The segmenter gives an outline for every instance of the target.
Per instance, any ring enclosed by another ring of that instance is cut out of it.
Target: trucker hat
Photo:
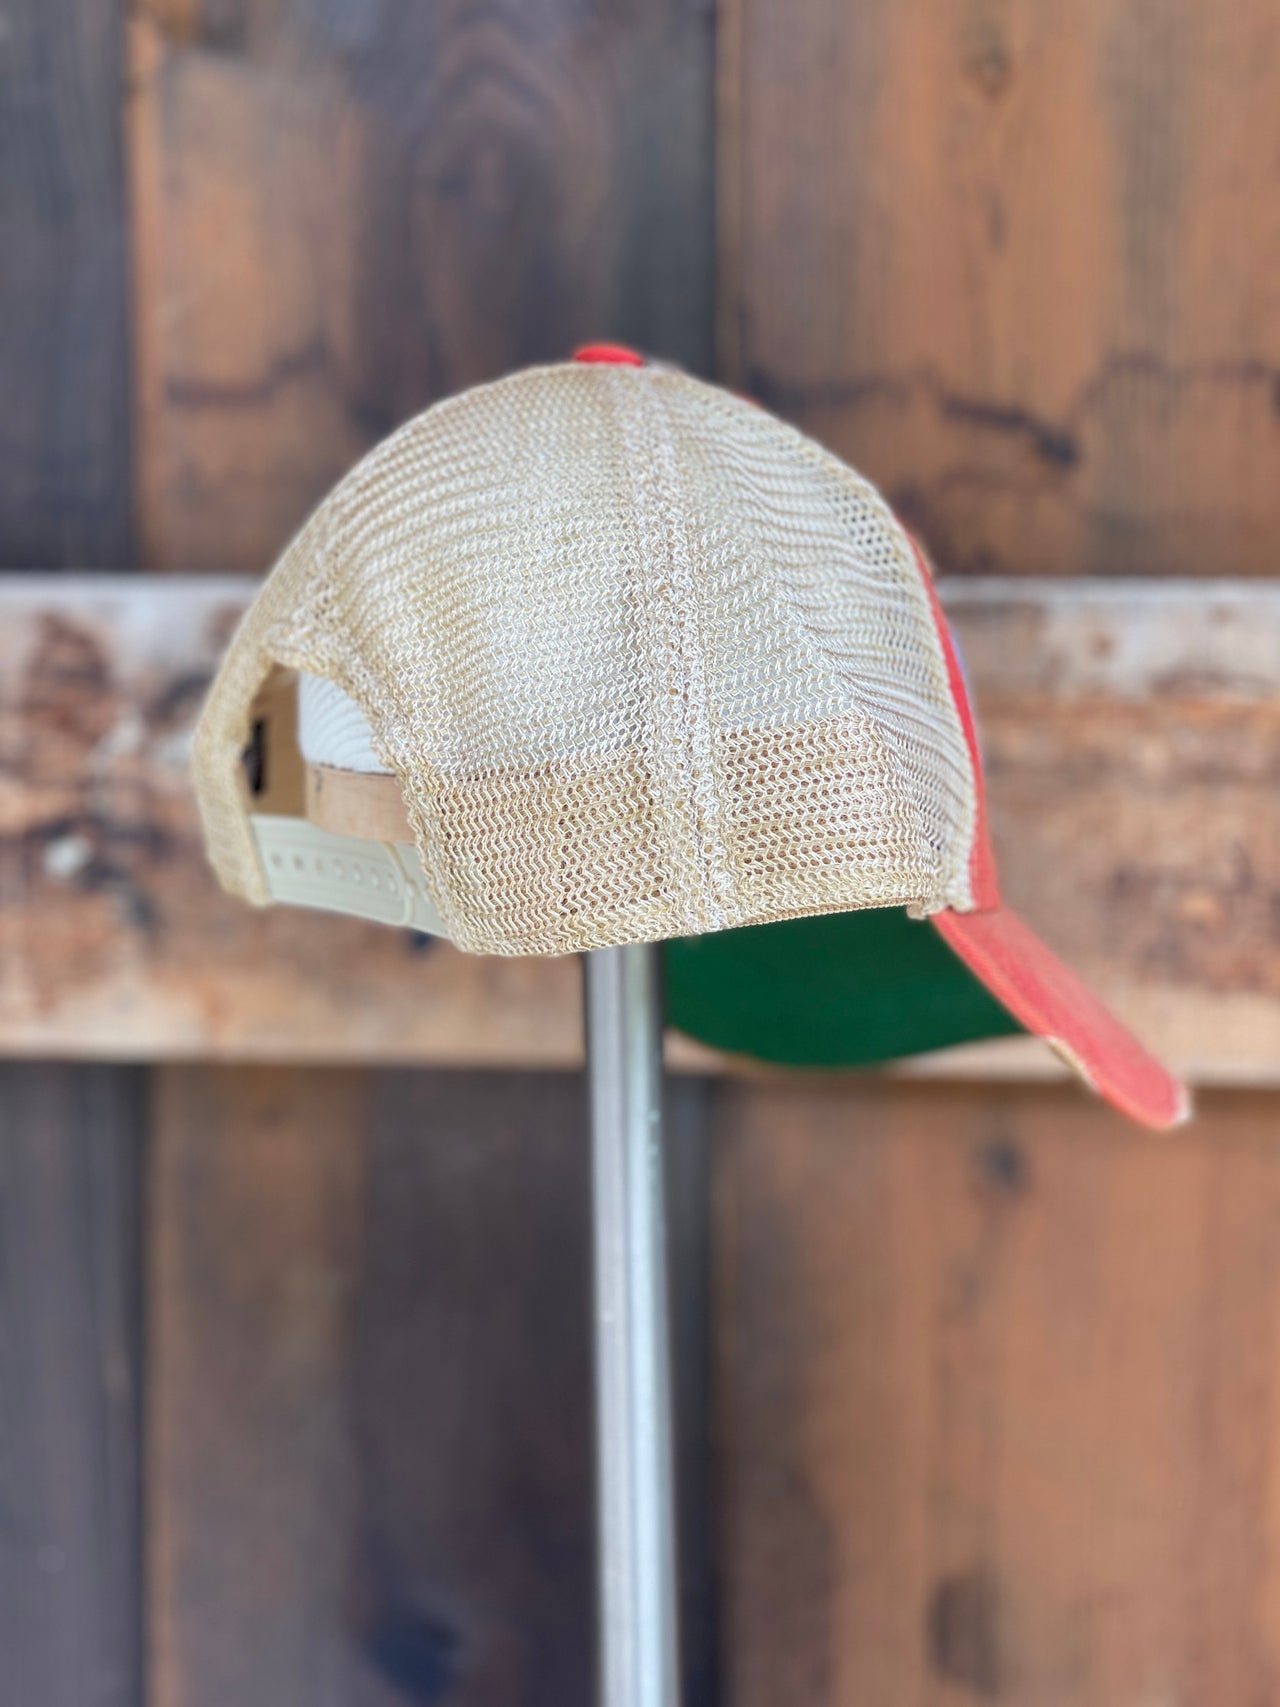
[[[245,615],[213,684],[194,737],[194,775],[209,854],[223,886],[248,901],[321,907],[441,934],[466,952],[550,956],[628,943],[666,941],[669,1017],[695,1037],[771,1059],[843,1065],[1021,1027],[1047,1039],[1103,1097],[1140,1122],[1165,1127],[1186,1116],[1185,1091],[999,898],[974,720],[956,649],[923,554],[872,486],[821,446],[751,403],[664,364],[599,345],[570,362],[528,369],[436,404],[370,452],[303,524]]]

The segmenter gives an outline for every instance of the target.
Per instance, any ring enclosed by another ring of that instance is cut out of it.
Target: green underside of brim
[[[780,1064],[815,1067],[868,1065],[990,1037],[1020,1033],[1023,1028],[964,965],[928,922],[912,920],[901,907],[816,916],[667,942],[665,949],[667,1022],[710,1046]]]

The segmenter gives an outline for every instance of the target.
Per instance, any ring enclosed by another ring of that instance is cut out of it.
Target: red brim
[[[932,922],[954,952],[1021,1024],[1054,1047],[1093,1089],[1127,1116],[1157,1130],[1172,1127],[1188,1118],[1191,1106],[1186,1088],[1156,1060],[1057,956],[1006,906],[986,911],[963,913],[947,910],[932,916]]]

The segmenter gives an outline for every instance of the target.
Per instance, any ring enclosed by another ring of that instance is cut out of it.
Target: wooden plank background
[[[417,1081],[367,1072],[330,1077],[170,1068],[159,1079],[153,1135],[150,1517],[150,1699],[160,1707],[447,1699],[481,1706],[591,1700],[593,1683],[585,1181],[577,1087],[557,1079]],[[305,512],[363,448],[436,396],[601,335],[626,336],[705,370],[712,354],[711,17],[677,0],[637,10],[610,5],[287,7],[253,1],[237,8],[150,6],[136,19],[130,42],[138,524],[148,567],[261,571]],[[448,1013],[456,1062],[499,1010],[518,1015],[530,1059],[574,1055],[577,969],[527,967],[465,967],[457,956],[357,927],[340,938],[272,920],[307,966],[248,1005],[270,1029],[299,989],[326,987],[366,1034],[365,1060],[411,1053],[385,1041],[393,1005],[413,1031]],[[686,1190],[682,1274],[692,1319],[681,1341],[690,1697],[707,1698],[705,1457],[707,1194]],[[273,960],[259,918],[228,910],[200,880],[212,939],[228,927]],[[246,1013],[233,983],[213,1007]],[[705,1139],[683,1121],[689,1161]],[[175,893],[159,917],[190,915]]]
[[[576,1075],[404,1073],[284,1069],[166,1068],[159,1074],[155,1196],[166,1212],[152,1218],[153,1346],[161,1373],[150,1400],[153,1676],[156,1699],[210,1707],[325,1701],[373,1703],[445,1699],[471,1704],[593,1700],[588,1188],[584,1099]],[[714,1625],[708,1617],[705,1322],[707,1193],[705,1091],[687,1080],[670,1097],[673,1274],[686,1304],[678,1328],[686,1679],[689,1700],[706,1700]]]
[[[733,1090],[717,1107],[717,1335],[725,1522],[722,1657],[729,1700],[837,1704],[1256,1702],[1276,1697],[1279,1629],[1274,1579],[1275,1162],[1280,1110],[1274,1098],[1204,1098],[1194,1129],[1160,1145],[1053,1091]],[[1179,576],[1274,576],[1280,564],[1280,303],[1264,284],[1280,264],[1280,200],[1275,193],[1280,41],[1266,5],[966,4],[945,10],[918,0],[817,0],[802,16],[759,0],[720,6],[718,340],[723,371],[869,472],[952,572],[1128,576]],[[1072,719],[1085,795],[1038,798],[1041,821],[1011,851],[1043,867],[1060,835],[1103,846],[1162,765],[1118,705],[1095,722],[1079,704]],[[1201,797],[1195,899],[1150,881],[1115,881],[1109,932],[1161,931],[1144,952],[1172,966],[1217,912],[1207,888],[1255,889],[1252,869],[1225,878],[1235,835]],[[1280,841],[1272,828],[1260,843],[1252,942],[1269,979],[1280,960],[1275,900]],[[1005,645],[997,694],[1016,694],[1024,650]],[[1178,843],[1155,835],[1148,848],[1150,876]],[[1204,737],[1202,718],[1178,715],[1178,744]],[[1249,974],[1222,963],[1214,981],[1236,993]],[[1232,768],[1224,749],[1201,773],[1215,787]],[[1042,738],[1029,720],[1011,743]]]
[[[717,1106],[718,1369],[726,1514],[724,1658],[728,1699],[748,1707],[797,1700],[889,1707],[902,1701],[1088,1703],[1272,1701],[1280,1685],[1276,1559],[1276,1356],[1280,1326],[1279,1181],[1275,1098],[1206,1096],[1197,1126],[1173,1138],[1150,1138],[1052,1088],[999,1091],[867,1087],[858,1091],[731,1090]]]
[[[1007,888],[1118,1002],[1210,1078],[1272,1082],[1280,971],[1275,709],[1280,347],[1280,38],[1264,0],[926,5],[923,0],[660,0],[655,4],[441,0],[17,0],[0,19],[0,566],[259,573],[311,504],[366,445],[434,396],[593,337],[618,336],[751,391],[878,477],[950,573],[1050,577],[1043,588],[955,591],[985,719]],[[63,1058],[0,1072],[0,1674],[19,1707],[588,1702],[592,1697],[581,1100],[571,1077],[384,1070],[386,1059],[568,1062],[575,1047],[573,968],[485,967],[336,922],[255,915],[219,902],[199,869],[181,765],[184,732],[239,595],[183,577],[137,601],[110,584],[0,588],[0,1043]],[[680,1081],[674,1093],[688,1699],[693,1702],[1259,1705],[1280,1693],[1276,1541],[1276,1092],[1212,1091],[1193,1129],[1164,1142],[1131,1132],[1066,1086],[950,1083]]]
[[[0,1045],[12,1051],[241,1059],[565,1066],[580,1060],[579,982],[572,962],[483,960],[371,925],[282,908],[259,914],[220,894],[205,864],[186,771],[187,737],[205,683],[250,592],[242,577],[13,578],[0,592],[0,715],[0,741],[19,753],[0,807],[24,857],[19,904],[0,909]],[[984,732],[994,833],[1006,896],[1159,1048],[1202,1083],[1280,1082],[1280,968],[1271,921],[1280,835],[1280,588],[1202,580],[1173,590],[1144,583],[995,578],[943,583],[944,598],[963,645]],[[948,1056],[929,1069],[1056,1071],[1051,1052],[1020,1040]],[[672,1051],[679,1065],[710,1063],[685,1042]]]
[[[134,1707],[141,1697],[140,1396],[144,1372],[139,1291],[144,1084],[136,1070],[51,1063],[0,1067],[0,1699],[27,1707]],[[0,569],[124,569],[137,559],[131,487],[130,370],[121,8],[94,0],[19,0],[0,16],[0,526]],[[11,927],[23,908],[22,855],[0,805],[0,909]],[[8,735],[0,744],[0,796],[7,801],[16,751]],[[0,949],[0,987],[9,981],[12,956],[7,939]]]
[[[100,1703],[104,1707],[135,1707],[141,1691],[140,1638],[143,1613],[139,1539],[140,1423],[142,1399],[140,1186],[145,1085],[138,1069],[5,1062],[0,1067],[0,1672],[5,1703]]]
[[[135,559],[131,482],[130,387],[121,60],[122,8],[96,0],[60,0],[52,7],[23,0],[5,9],[0,88],[0,360],[5,404],[0,416],[0,563],[7,567],[127,568]]]
[[[725,371],[864,469],[923,534],[944,570],[1059,574],[1274,575],[1280,520],[1279,300],[1269,284],[1280,267],[1280,204],[1274,181],[1280,134],[1280,40],[1268,0],[1174,0],[1158,5],[971,0],[944,11],[929,0],[813,0],[799,26],[792,9],[763,0],[727,0],[721,8],[721,347]]]
[[[711,362],[711,24],[705,8],[674,0],[634,8],[553,0],[535,7],[413,3],[293,5],[247,0],[230,7],[190,0],[150,0],[133,22],[129,118],[137,359],[137,449],[143,554],[153,567],[261,571],[307,512],[362,450],[433,399],[607,332],[662,351],[698,371]]]

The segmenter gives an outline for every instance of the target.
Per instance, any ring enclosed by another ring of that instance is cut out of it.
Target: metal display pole
[[[591,1112],[594,1228],[596,1425],[600,1657],[603,1707],[676,1707],[679,1701],[674,1482],[662,1144],[660,951],[656,945],[633,945],[593,951],[585,957],[585,1013]]]

